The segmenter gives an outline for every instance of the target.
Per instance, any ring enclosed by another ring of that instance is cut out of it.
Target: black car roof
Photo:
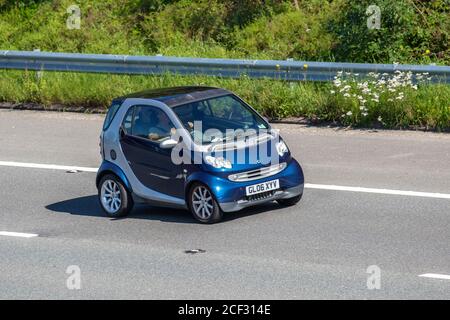
[[[232,93],[224,89],[212,87],[200,86],[185,86],[181,87],[176,87],[152,89],[133,93],[114,99],[114,102],[122,102],[128,98],[132,98],[151,99],[159,101],[171,107],[191,102],[228,94]]]

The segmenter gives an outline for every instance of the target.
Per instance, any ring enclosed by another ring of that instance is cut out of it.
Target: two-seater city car
[[[107,216],[118,217],[127,215],[136,203],[145,203],[159,206],[188,209],[199,222],[212,223],[221,220],[223,213],[237,211],[246,207],[276,200],[279,204],[287,206],[296,204],[302,197],[304,181],[302,168],[292,156],[286,144],[275,129],[248,104],[231,92],[221,88],[190,86],[149,90],[114,99],[107,113],[100,138],[100,145],[103,161],[97,175],[96,182],[100,204]]]

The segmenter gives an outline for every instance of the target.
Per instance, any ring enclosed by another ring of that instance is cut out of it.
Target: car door
[[[172,149],[164,149],[160,147],[160,143],[166,139],[170,138],[170,128],[175,128],[166,113],[161,109],[157,107],[146,105],[137,105],[130,108],[125,116],[121,129],[121,139],[120,141],[123,152],[134,174],[143,185],[155,191],[179,198],[184,198],[184,179],[182,173],[182,166],[174,164],[171,158]],[[164,132],[160,119],[164,119],[169,126],[168,132]],[[152,128],[156,128],[159,139],[151,140]]]

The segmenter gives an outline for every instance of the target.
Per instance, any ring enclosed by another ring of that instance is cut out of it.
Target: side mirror
[[[169,149],[175,147],[178,143],[178,141],[172,139],[169,139],[165,140],[160,143],[160,147],[163,149]]]
[[[125,135],[125,131],[123,127],[124,126],[120,126],[119,133],[121,138],[123,138]]]

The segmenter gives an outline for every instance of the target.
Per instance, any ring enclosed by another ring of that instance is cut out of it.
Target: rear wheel
[[[98,191],[98,195],[100,204],[107,216],[112,217],[123,217],[127,215],[132,210],[133,204],[131,196],[119,178],[111,174],[106,174],[100,181]]]
[[[296,204],[301,200],[302,196],[302,194],[299,195],[291,198],[285,199],[278,199],[277,201],[280,205],[285,206],[292,206]]]
[[[196,220],[200,222],[209,224],[218,222],[222,219],[223,213],[209,188],[205,185],[199,183],[193,185],[190,190],[189,197],[189,207],[191,212]]]

